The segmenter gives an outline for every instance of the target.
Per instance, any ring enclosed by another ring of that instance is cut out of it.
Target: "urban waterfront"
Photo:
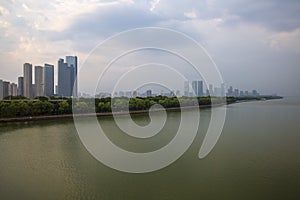
[[[210,119],[210,109],[201,110],[200,128],[192,145],[181,158],[171,165],[159,171],[143,174],[129,174],[116,171],[105,166],[93,158],[81,143],[77,134],[73,121],[69,119],[23,123],[0,124],[0,199],[300,199],[300,173],[300,133],[300,99],[280,99],[278,100],[245,102],[228,105],[226,121],[221,137],[214,149],[205,159],[198,159],[198,153]],[[110,139],[119,146],[125,149],[138,152],[146,152],[160,148],[168,143],[177,131],[180,120],[180,112],[169,112],[167,122],[162,132],[147,141],[142,142],[121,133],[111,117],[103,117],[99,118],[100,123]],[[137,124],[146,125],[149,121],[148,115],[134,115],[134,119]],[[195,112],[191,110],[185,112]],[[85,119],[87,124],[89,119]]]

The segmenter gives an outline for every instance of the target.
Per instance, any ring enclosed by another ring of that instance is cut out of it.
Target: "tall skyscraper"
[[[24,79],[21,75],[21,77],[18,77],[18,90],[17,94],[21,96],[24,96],[24,89],[23,91],[24,87],[24,83],[23,85],[24,81]]]
[[[184,81],[184,96],[189,96],[189,81]]]
[[[214,96],[215,94],[214,95],[213,85],[211,84],[209,84],[209,90],[210,96]]]
[[[203,81],[197,81],[197,95],[198,97],[203,96]]]
[[[28,98],[32,98],[33,97],[32,84],[32,64],[26,63],[23,66],[24,85],[24,96]]]
[[[192,88],[194,92],[193,96],[194,95],[198,97],[203,96],[203,81],[192,81]]]
[[[66,59],[67,62],[65,64],[64,59],[59,59],[58,64],[58,95],[63,96],[69,97],[72,96],[77,97],[78,93],[77,82],[77,57],[75,56],[67,56]]]
[[[58,95],[61,96],[70,97],[71,95],[71,71],[67,64],[67,63],[64,62],[64,59],[59,59],[58,64]]]
[[[78,81],[77,76],[77,69],[78,71],[77,67],[78,63],[77,65],[77,56],[66,56],[66,62],[69,68],[71,68],[70,70],[71,76],[70,74],[71,84],[71,89],[72,95],[73,97],[77,97],[78,95],[78,88],[77,79]]]
[[[44,95],[49,97],[50,96],[54,95],[54,65],[46,64],[44,66]]]
[[[223,96],[223,97],[226,95],[225,92],[226,94],[225,89],[225,84],[223,82],[221,85],[221,96]]]
[[[3,80],[0,80],[0,100],[3,100],[4,96],[3,98]]]
[[[13,96],[17,96],[17,84],[15,83],[10,83],[9,86],[9,95]]]
[[[35,66],[35,96],[44,96],[43,87],[44,89],[43,72],[43,67],[39,66]]]
[[[9,89],[10,82],[4,81],[3,84],[3,98],[7,97],[8,95],[9,97],[9,92],[10,94]]]

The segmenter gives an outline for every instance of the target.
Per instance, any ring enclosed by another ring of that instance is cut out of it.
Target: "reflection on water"
[[[72,120],[48,121],[13,124],[0,124],[0,199],[162,199],[299,199],[300,175],[300,131],[300,100],[294,100],[284,99],[280,100],[253,102],[234,104],[228,106],[226,123],[220,139],[211,153],[204,159],[200,160],[197,155],[209,122],[210,114],[209,109],[201,110],[201,119],[199,132],[194,142],[187,152],[177,161],[167,168],[148,174],[126,174],[111,169],[98,162],[85,150],[78,137]],[[142,141],[121,133],[111,117],[102,118],[98,119],[106,131],[109,138],[120,147],[137,152],[146,152],[161,148],[173,138],[180,122],[180,112],[169,112],[165,128],[155,137]],[[148,116],[138,115],[133,118],[139,124],[146,125],[149,121]]]

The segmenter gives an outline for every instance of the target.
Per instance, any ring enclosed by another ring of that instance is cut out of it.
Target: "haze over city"
[[[55,74],[57,74],[57,59],[65,55],[77,55],[79,59],[79,68],[86,59],[93,48],[110,36],[129,29],[153,26],[173,29],[191,36],[206,49],[218,67],[226,84],[246,90],[258,89],[260,93],[267,94],[275,93],[286,96],[300,96],[300,92],[298,88],[300,84],[299,51],[300,39],[299,2],[295,1],[229,1],[231,2],[210,0],[204,1],[193,0],[185,1],[170,1],[166,0],[142,1],[121,0],[117,1],[97,1],[93,0],[75,1],[28,1],[5,1],[0,3],[0,21],[1,43],[0,52],[1,79],[17,82],[17,77],[22,74],[22,65],[27,62],[37,66],[47,63],[55,65]],[[170,60],[170,63],[179,64],[167,55],[150,52],[140,52],[121,60],[116,65],[113,73],[120,74],[131,68],[132,62],[139,58],[140,62],[135,65],[146,63],[159,56],[159,60]],[[93,88],[88,79],[84,80],[83,91],[92,92]],[[126,45],[127,40],[122,42],[120,46]],[[177,44],[179,49],[185,44]],[[196,78],[190,75],[191,80]],[[185,68],[183,63],[180,67]]]

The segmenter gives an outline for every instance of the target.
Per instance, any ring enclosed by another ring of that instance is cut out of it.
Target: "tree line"
[[[212,101],[215,103],[222,103],[226,99],[219,97],[199,97],[195,98],[191,97],[168,97],[164,96],[127,98],[128,97],[102,98],[97,98],[93,99],[87,98],[79,98],[77,99],[57,97],[37,97],[32,100],[26,98],[26,97],[19,96],[17,97],[8,97],[3,101],[0,102],[0,117],[4,118],[15,117],[37,116],[50,115],[60,115],[76,113],[89,113],[93,112],[102,113],[106,113],[114,111],[120,111],[120,112],[128,110],[130,111],[149,110],[153,105],[158,104],[166,108],[173,108],[183,106],[187,106],[210,105]],[[236,102],[239,99],[232,97],[227,97],[225,102],[230,103]]]

